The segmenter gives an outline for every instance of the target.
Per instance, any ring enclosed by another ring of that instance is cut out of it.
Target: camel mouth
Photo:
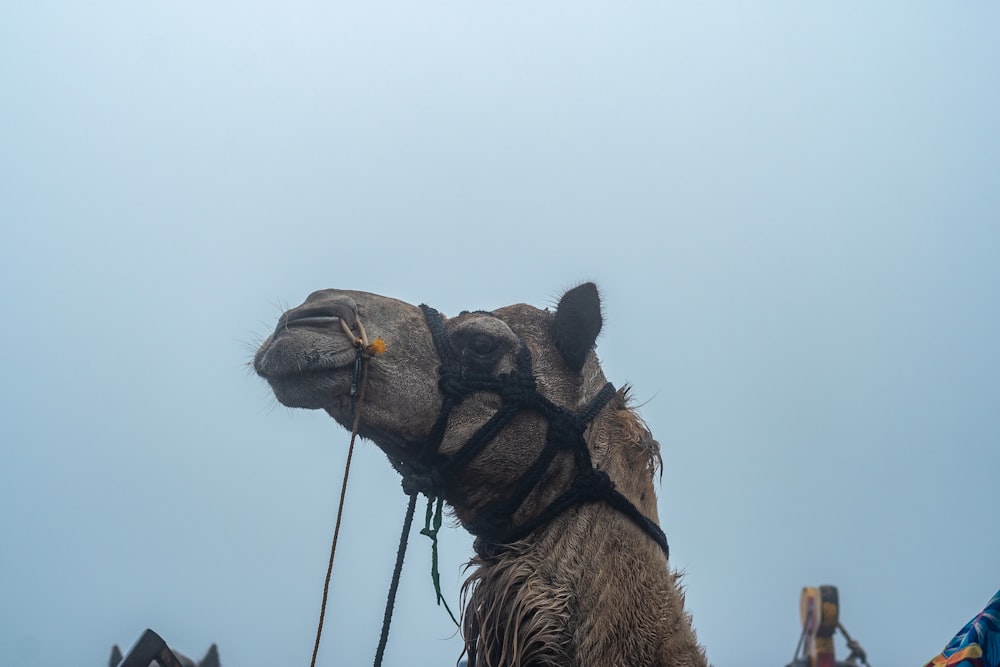
[[[290,325],[277,331],[263,343],[254,358],[254,371],[266,380],[279,379],[304,378],[331,373],[353,365],[357,353],[356,349],[338,328],[331,334],[329,330],[316,330],[314,324],[303,324],[298,326]]]
[[[356,301],[328,290],[311,294],[304,303],[282,314],[273,333],[262,345],[255,356],[253,366],[258,375],[268,381],[277,399],[286,406],[315,409],[336,405],[350,390],[353,365],[357,357],[353,328],[360,327]]]
[[[256,373],[268,382],[275,397],[285,407],[312,409],[325,409],[337,404],[349,394],[355,355],[353,349],[349,350],[343,355],[324,360],[311,367],[292,367],[284,364],[284,355],[280,350],[276,351],[272,349],[260,354],[254,364]]]
[[[253,366],[256,374],[267,381],[279,402],[286,406],[313,409],[325,408],[335,403],[349,392],[357,352],[341,331],[338,317],[307,316],[282,324],[276,332],[265,341],[255,356]]]

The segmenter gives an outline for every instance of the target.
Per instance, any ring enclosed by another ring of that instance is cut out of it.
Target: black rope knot
[[[615,490],[615,485],[608,473],[602,470],[592,468],[588,470],[581,470],[571,484],[572,493],[581,502],[594,502],[608,499]]]
[[[422,493],[429,498],[435,497],[442,489],[443,485],[439,472],[435,469],[429,469],[424,471],[412,471],[402,476],[401,484],[405,494],[410,496]]]
[[[525,396],[533,396],[537,390],[537,384],[535,378],[530,372],[524,372],[520,370],[502,374],[498,377],[504,394],[508,392],[512,395]]]
[[[582,437],[587,425],[578,414],[569,412],[559,411],[548,416],[549,423],[547,440],[564,449],[573,449],[581,446]]]
[[[443,396],[453,399],[457,403],[466,395],[466,383],[462,373],[454,369],[447,369],[442,367],[439,374],[438,386]]]

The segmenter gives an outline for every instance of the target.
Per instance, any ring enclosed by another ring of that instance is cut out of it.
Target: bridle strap
[[[440,361],[438,386],[443,398],[442,407],[418,459],[403,471],[403,484],[408,493],[418,490],[429,496],[440,496],[447,485],[523,410],[532,410],[542,415],[549,425],[545,446],[536,460],[516,483],[513,495],[489,505],[465,527],[476,536],[475,549],[482,558],[494,556],[511,543],[521,540],[571,507],[590,502],[605,502],[629,518],[655,542],[669,559],[669,545],[661,528],[618,491],[607,473],[594,466],[584,436],[586,429],[617,392],[612,383],[607,383],[581,412],[575,412],[556,405],[538,391],[529,350],[522,340],[517,354],[515,371],[495,375],[474,373],[462,368],[450,343],[443,317],[430,306],[420,305]],[[451,411],[470,395],[483,391],[497,394],[501,400],[500,408],[447,460],[437,461]],[[510,519],[536,487],[560,451],[572,451],[576,471],[570,486],[536,516],[514,529],[505,530]]]

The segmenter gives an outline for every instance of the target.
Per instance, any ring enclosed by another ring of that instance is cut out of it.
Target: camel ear
[[[561,298],[556,309],[552,332],[555,345],[562,355],[568,366],[575,372],[579,372],[582,368],[589,352],[593,348],[602,326],[602,319],[600,299],[596,284],[587,282],[566,292]]]
[[[204,657],[199,664],[199,667],[220,667],[220,662],[218,654],[217,646],[213,643]]]
[[[109,662],[109,667],[117,667],[123,661],[123,656],[118,646],[114,644],[113,646]]]

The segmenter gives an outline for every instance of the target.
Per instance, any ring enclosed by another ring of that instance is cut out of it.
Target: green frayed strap
[[[431,575],[439,607],[443,604],[451,619],[457,627],[459,624],[441,592],[439,567],[438,562],[438,532],[442,525],[443,506],[444,500],[443,496],[432,497],[428,495],[428,503],[426,512],[425,527],[419,532],[432,540],[432,562]]]

